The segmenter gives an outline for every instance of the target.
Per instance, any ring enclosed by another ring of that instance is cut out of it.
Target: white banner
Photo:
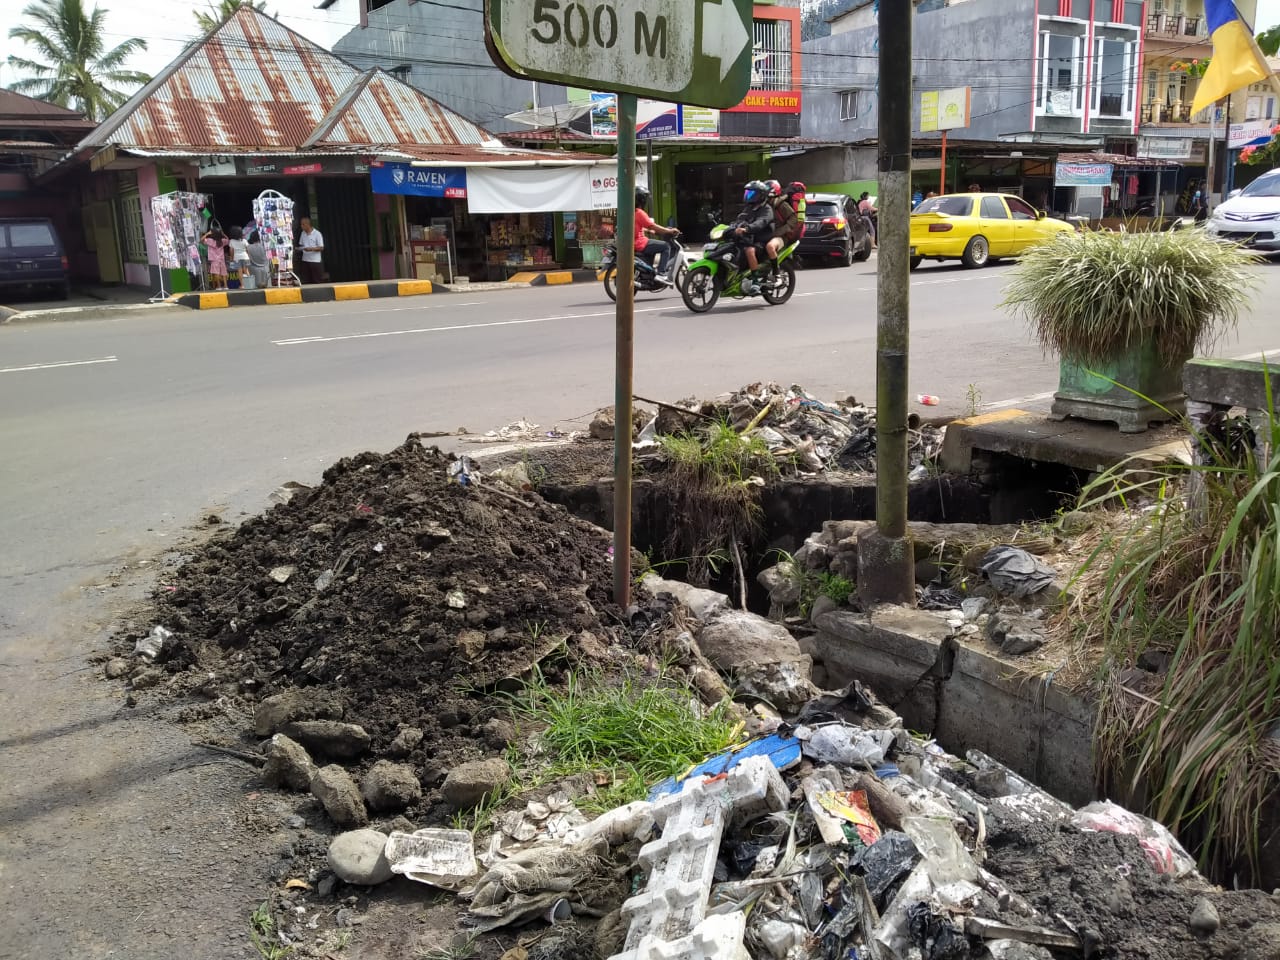
[[[1228,149],[1240,149],[1252,143],[1257,142],[1261,145],[1269,141],[1271,137],[1271,131],[1280,121],[1263,119],[1231,124],[1228,130]]]
[[[615,162],[560,168],[523,168],[515,169],[472,167],[467,170],[468,209],[472,214],[572,212],[615,208],[617,203],[617,167]],[[647,179],[638,172],[637,182],[643,184]]]
[[[1193,140],[1186,138],[1140,137],[1139,142],[1138,157],[1147,159],[1188,160],[1192,157]]]

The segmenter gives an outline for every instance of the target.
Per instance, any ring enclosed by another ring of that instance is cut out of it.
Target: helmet
[[[782,196],[782,188],[780,182],[772,179],[765,182],[768,189],[770,199]]]
[[[784,195],[793,198],[798,195],[802,196],[807,193],[807,188],[805,184],[799,181],[795,181],[788,184],[785,188]]]
[[[649,204],[651,197],[650,191],[644,186],[637,186],[635,189],[635,205],[639,208],[643,209]]]
[[[765,201],[769,194],[769,187],[763,182],[758,180],[754,180],[747,183],[744,190],[744,203],[751,205],[756,205]]]

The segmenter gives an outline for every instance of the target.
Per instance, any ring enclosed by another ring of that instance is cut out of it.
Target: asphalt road
[[[341,455],[394,446],[412,431],[489,430],[518,419],[580,427],[613,396],[613,309],[598,286],[592,284],[311,306],[137,313],[125,319],[0,326],[0,759],[0,914],[7,918],[0,958],[27,956],[169,958],[196,945],[202,958],[243,957],[247,917],[260,897],[262,830],[280,822],[279,799],[234,765],[211,765],[184,728],[138,716],[83,658],[102,645],[123,600],[146,588],[150,559],[178,540],[211,509],[230,519],[261,509],[273,488],[286,480],[312,481]],[[796,298],[784,307],[728,303],[699,318],[686,311],[673,294],[641,297],[637,319],[636,392],[661,399],[712,395],[761,379],[801,383],[819,396],[874,398],[875,287],[874,264],[803,272]],[[1057,369],[999,306],[1008,267],[976,272],[928,265],[913,276],[911,392],[940,395],[939,413],[963,413],[971,384],[984,406],[1044,407]],[[1220,355],[1280,351],[1274,304],[1280,297],[1280,266],[1266,264],[1258,304]],[[114,587],[121,569],[132,589]]]

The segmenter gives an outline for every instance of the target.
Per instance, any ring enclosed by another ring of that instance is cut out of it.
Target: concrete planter
[[[1161,356],[1154,334],[1137,346],[1102,363],[1084,363],[1064,356],[1060,363],[1060,382],[1052,407],[1051,418],[1057,420],[1069,417],[1117,424],[1121,432],[1136,433],[1145,431],[1152,423],[1167,422],[1182,414],[1185,402],[1182,385],[1182,369],[1191,354],[1171,365]]]

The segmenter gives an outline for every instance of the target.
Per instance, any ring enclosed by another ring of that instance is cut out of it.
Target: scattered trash
[[[310,486],[294,481],[289,481],[280,486],[267,497],[269,503],[282,505],[287,504],[299,493],[310,490]]]
[[[283,565],[272,568],[269,573],[269,577],[277,583],[282,584],[287,583],[297,570],[296,566],[290,565]]]
[[[148,635],[137,640],[134,652],[147,662],[154,662],[162,651],[165,645],[173,636],[172,630],[160,625],[155,625]]]
[[[519,462],[498,468],[492,472],[489,476],[508,485],[517,491],[525,491],[533,489],[533,485],[529,476],[526,464],[523,460]]]
[[[319,574],[315,580],[313,586],[316,592],[322,592],[332,585],[335,575],[333,569],[328,569]]]
[[[558,840],[578,831],[581,840],[580,831],[587,826],[587,821],[569,798],[560,792],[548,797],[546,801],[530,801],[524,810],[511,811],[498,817],[496,823],[504,835],[518,842],[528,842],[540,836]]]
[[[878,908],[883,909],[890,893],[902,879],[908,875],[919,861],[920,854],[910,837],[898,831],[887,831],[873,843],[857,853],[852,863],[862,870],[868,891]]]
[[[452,461],[448,468],[448,477],[463,486],[471,485],[479,472],[473,460],[465,455]]]
[[[825,792],[817,794],[816,799],[823,809],[845,821],[849,825],[843,828],[847,841],[869,847],[881,838],[880,829],[871,813],[865,791],[858,791]]]
[[[831,724],[813,730],[798,728],[797,737],[803,741],[803,754],[822,763],[833,763],[849,767],[873,767],[885,760],[885,752],[894,739],[893,731],[885,729],[870,730],[839,724]]]
[[[464,609],[467,605],[467,598],[463,591],[455,589],[448,592],[445,598],[447,606],[453,609]]]
[[[1195,862],[1166,828],[1155,821],[1132,812],[1109,801],[1091,803],[1077,811],[1073,818],[1074,825],[1083,830],[1106,831],[1130,835],[1137,838],[1147,858],[1158,873],[1183,876],[1195,870]]]
[[[933,395],[918,395],[917,400],[919,404],[927,406],[936,406],[940,404],[940,397]]]
[[[794,736],[774,735],[758,738],[710,759],[692,768],[680,777],[674,777],[657,784],[650,790],[649,799],[655,801],[664,796],[678,792],[686,781],[692,778],[704,776],[718,776],[726,774],[748,757],[765,755],[778,770],[787,770],[799,763],[801,759],[801,743]]]
[[[386,845],[385,855],[393,873],[404,875],[411,880],[451,891],[459,891],[479,870],[474,854],[474,840],[470,831],[438,828],[425,828],[411,833],[391,832]]]
[[[981,569],[999,593],[1017,599],[1027,598],[1049,587],[1056,577],[1056,571],[1026,550],[1007,545],[994,547],[983,557]]]

